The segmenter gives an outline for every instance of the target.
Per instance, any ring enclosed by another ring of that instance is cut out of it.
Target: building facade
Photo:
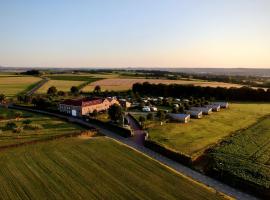
[[[59,104],[59,111],[73,116],[82,116],[90,114],[88,113],[92,113],[96,110],[98,112],[103,111],[109,109],[110,106],[114,104],[119,104],[119,102],[114,98],[82,98],[80,99],[69,99],[64,101]]]

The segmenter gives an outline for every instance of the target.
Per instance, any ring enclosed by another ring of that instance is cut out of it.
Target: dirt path
[[[25,93],[25,95],[29,96],[33,95],[36,91],[49,81],[49,79],[47,78],[41,78],[44,80],[42,80],[30,90]]]

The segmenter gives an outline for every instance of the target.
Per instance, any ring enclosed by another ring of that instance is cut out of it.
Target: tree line
[[[213,98],[218,100],[237,101],[270,101],[270,89],[266,90],[262,89],[255,89],[247,87],[236,88],[232,87],[233,88],[211,87],[204,87],[191,85],[169,84],[171,85],[159,84],[150,84],[148,81],[143,83],[138,83],[134,84],[132,88],[133,92],[142,95],[160,96],[167,97],[174,97],[187,98],[191,96],[201,98],[199,97],[204,97],[208,99]]]

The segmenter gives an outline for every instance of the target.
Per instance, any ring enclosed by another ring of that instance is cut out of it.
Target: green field
[[[52,80],[59,80],[74,81],[86,81],[90,83],[91,82],[93,82],[99,80],[99,78],[96,78],[89,75],[90,76],[74,75],[70,75],[66,74],[68,75],[55,75],[45,76],[51,79]]]
[[[242,179],[245,181],[251,182],[269,189],[270,187],[270,115],[268,117],[260,121],[254,125],[247,129],[242,131],[226,140],[223,144],[215,148],[210,154],[213,159],[214,163],[212,163],[213,168],[220,173],[226,172]]]
[[[55,86],[56,87],[58,91],[63,91],[68,92],[72,86],[79,86],[85,82],[86,81],[78,81],[62,80],[49,80],[47,83],[40,88],[38,89],[36,93],[47,93],[47,91],[51,86]]]
[[[0,94],[4,94],[8,97],[13,97],[20,93],[21,92],[25,91],[31,88],[37,83],[41,80],[41,79],[37,77],[25,76],[14,76],[10,77],[6,76],[2,76],[0,79]]]
[[[0,108],[0,115],[2,119],[0,119],[0,131],[1,129],[0,138],[0,146],[4,146],[14,144],[22,143],[30,141],[43,139],[46,138],[57,135],[69,134],[70,133],[79,132],[83,130],[81,127],[70,123],[66,123],[66,122],[56,118],[49,117],[44,115],[40,115],[27,112],[23,112],[19,111],[23,114],[20,118],[15,119],[15,113],[18,112],[17,110],[15,110]],[[40,126],[39,129],[33,130],[28,128],[24,128],[22,132],[16,133],[11,130],[5,130],[5,127],[8,122],[13,122],[19,127],[24,127],[23,121],[31,119],[31,125],[36,125]]]
[[[176,173],[156,162],[112,140],[105,137],[95,137],[86,139],[76,138],[63,139],[44,143],[19,147],[7,150],[1,152],[0,162],[1,166],[0,171],[0,188],[1,198],[6,199],[118,199],[213,199],[221,199],[225,198],[215,192],[181,175]]]
[[[206,149],[211,145],[214,145],[225,137],[228,136],[236,131],[247,127],[257,122],[259,118],[270,113],[270,104],[242,103],[232,103],[229,109],[222,109],[219,113],[214,113],[208,116],[205,116],[201,119],[192,119],[188,124],[174,123],[167,123],[161,126],[159,122],[151,123],[149,126],[149,134],[151,139],[165,146],[188,155],[194,157],[194,158],[202,153]]]

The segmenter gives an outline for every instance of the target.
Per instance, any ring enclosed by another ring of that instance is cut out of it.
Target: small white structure
[[[204,107],[211,108],[212,108],[212,111],[217,112],[221,111],[220,110],[220,105],[209,104],[211,105],[207,105]]]
[[[179,108],[179,104],[175,104],[173,105],[175,108]]]
[[[214,105],[220,105],[221,108],[228,108],[229,107],[229,103],[227,102],[213,102]]]
[[[191,118],[199,119],[202,118],[203,113],[201,112],[203,111],[197,110],[186,110],[186,114],[190,114]]]
[[[205,115],[208,115],[212,113],[212,108],[204,107],[191,107],[190,110],[192,110],[203,111],[201,112]]]
[[[182,100],[178,98],[176,99],[175,100],[175,101],[180,102]]]
[[[188,123],[190,120],[190,115],[188,114],[178,114],[170,113],[169,116],[173,122],[174,121],[185,123]]]
[[[152,106],[150,109],[152,110],[150,111],[156,112],[158,110],[157,107]]]
[[[72,114],[71,112],[72,116],[76,117],[77,115],[77,111],[76,110],[72,110]]]
[[[143,112],[150,112],[151,110],[149,106],[144,106],[142,109]]]

